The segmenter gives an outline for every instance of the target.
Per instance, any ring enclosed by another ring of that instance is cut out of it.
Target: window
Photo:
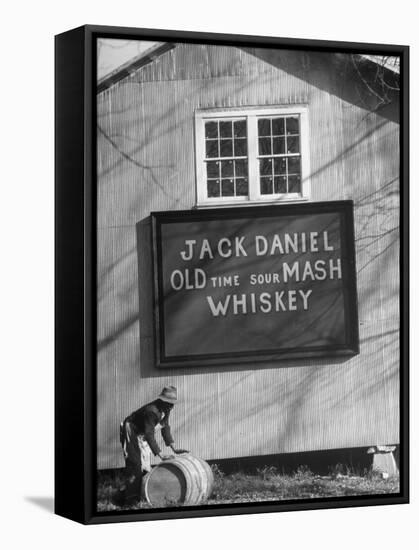
[[[196,116],[196,148],[198,205],[227,204],[289,200],[307,200],[309,196],[308,167],[308,143],[307,110],[304,106],[293,107],[257,108],[244,110],[236,109],[197,111]]]

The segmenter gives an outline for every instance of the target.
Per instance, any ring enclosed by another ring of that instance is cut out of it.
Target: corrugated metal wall
[[[176,442],[205,459],[212,459],[370,445],[398,442],[399,357],[398,352],[398,220],[399,128],[396,109],[371,114],[363,103],[359,88],[342,73],[342,59],[332,55],[285,51],[249,50],[217,46],[177,45],[174,49],[98,96],[98,273],[98,468],[123,466],[118,437],[118,422],[141,404],[156,397],[164,384],[177,385],[181,402],[174,409],[172,424]],[[309,106],[312,201],[354,199],[361,349],[360,355],[350,359],[292,361],[241,366],[156,370],[153,355],[152,272],[149,212],[195,207],[194,110],[199,108],[304,103]]]

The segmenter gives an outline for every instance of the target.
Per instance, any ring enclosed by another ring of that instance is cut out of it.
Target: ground
[[[384,479],[381,474],[369,471],[362,472],[362,475],[356,475],[339,465],[328,475],[315,475],[306,467],[301,467],[291,474],[280,473],[275,467],[268,466],[251,473],[237,472],[225,475],[215,463],[212,467],[214,475],[214,488],[210,498],[205,504],[210,505],[255,502],[264,502],[303,499],[373,495],[378,495],[399,492],[399,477],[395,476]],[[98,512],[152,508],[148,503],[138,502],[125,507],[118,506],[113,503],[113,496],[123,482],[123,475],[121,471],[99,472],[98,485]]]

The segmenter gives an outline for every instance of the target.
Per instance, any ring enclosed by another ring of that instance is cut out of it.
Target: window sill
[[[275,205],[279,206],[282,204],[288,204],[306,202],[310,201],[310,197],[294,197],[292,198],[284,198],[273,200],[259,199],[261,200],[248,200],[240,201],[236,200],[228,201],[208,201],[197,204],[193,207],[196,209],[217,208],[230,207],[238,206],[237,207],[249,206],[247,207],[258,206]]]

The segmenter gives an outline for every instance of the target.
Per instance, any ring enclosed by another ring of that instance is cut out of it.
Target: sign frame
[[[194,367],[208,365],[228,365],[236,363],[262,362],[304,358],[353,356],[359,354],[359,340],[355,252],[353,210],[353,200],[314,202],[300,204],[289,204],[206,209],[190,211],[190,210],[151,212],[154,279],[154,322],[155,358],[156,366],[160,368],[173,367]],[[167,224],[185,222],[207,222],[213,220],[223,220],[250,218],[271,218],[301,214],[306,215],[333,213],[340,214],[342,247],[346,255],[346,278],[344,292],[345,343],[341,345],[316,346],[301,348],[258,349],[253,351],[238,351],[169,356],[166,350],[164,300],[162,269],[162,225]]]

